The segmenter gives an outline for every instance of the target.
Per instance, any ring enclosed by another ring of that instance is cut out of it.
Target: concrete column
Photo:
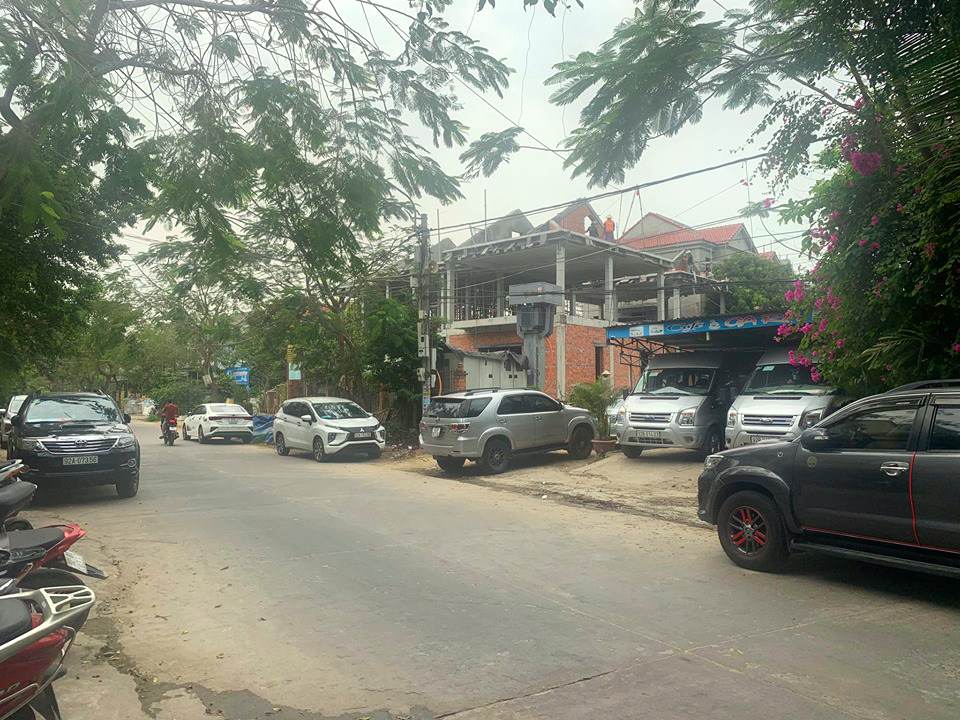
[[[667,319],[666,297],[665,282],[665,275],[662,271],[657,273],[657,320],[662,322]]]
[[[566,352],[565,335],[567,314],[565,301],[562,301],[556,308],[554,332],[556,336],[556,355],[555,360],[557,384],[556,393],[559,398],[566,398]],[[555,273],[555,283],[559,286],[561,293],[565,293],[565,248],[562,243],[557,243],[556,248]]]
[[[570,297],[568,313],[575,316],[576,314],[576,293],[571,290]]]
[[[385,284],[385,296],[386,300],[391,298],[391,288],[390,283],[388,280]]]
[[[449,324],[455,322],[456,276],[456,271],[453,262],[449,260],[446,269],[446,289],[445,294],[446,296],[444,305],[445,309],[444,313]]]
[[[472,319],[471,314],[471,297],[473,288],[467,287],[464,293],[464,319],[468,320]]]
[[[616,299],[614,289],[614,258],[612,254],[605,258],[604,290],[605,306],[604,318],[611,323],[616,322]]]
[[[719,311],[721,315],[726,314],[726,301],[725,288],[721,290],[719,301]]]
[[[681,291],[679,287],[673,289],[673,308],[672,319],[677,319],[681,317]]]
[[[497,275],[495,284],[496,302],[496,306],[497,316],[504,316],[506,313],[506,302],[504,284],[502,275]]]

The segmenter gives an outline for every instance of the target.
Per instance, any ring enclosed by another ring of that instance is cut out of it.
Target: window
[[[709,368],[690,368],[672,367],[670,368],[648,368],[641,377],[635,389],[635,394],[674,395],[695,395],[704,396],[708,394],[712,383],[715,371]]]
[[[369,414],[358,405],[350,401],[330,401],[332,402],[313,403],[313,407],[318,417],[325,420],[360,419],[369,417]]]
[[[811,378],[811,367],[795,366],[788,364],[774,364],[757,365],[744,391],[750,394],[805,394],[809,393],[818,394],[830,391],[832,389]]]
[[[424,414],[426,417],[445,418],[456,418],[461,417],[460,409],[464,402],[462,398],[438,397],[433,397]]]
[[[301,416],[309,413],[308,409],[305,403],[296,401],[288,403],[285,407],[284,413],[289,416],[300,418]]]
[[[929,450],[941,450],[960,451],[960,406],[937,406],[929,446]]]
[[[498,414],[507,415],[518,414],[524,412],[522,405],[522,396],[518,394],[505,396],[501,401],[498,410]]]
[[[466,418],[474,418],[479,416],[490,403],[492,398],[488,397],[470,399],[467,409],[462,416]]]
[[[75,423],[114,423],[120,421],[120,414],[111,399],[104,397],[42,397],[35,400],[27,407],[25,421],[29,423],[58,423],[62,424]]]
[[[886,450],[901,451],[906,450],[916,414],[916,405],[905,407],[868,408],[839,420],[827,428],[831,438],[835,438],[838,449]]]
[[[241,406],[232,404],[212,404],[208,406],[210,414],[221,414],[248,415],[247,411]]]
[[[554,412],[560,409],[556,402],[546,396],[535,394],[523,395],[523,412]]]

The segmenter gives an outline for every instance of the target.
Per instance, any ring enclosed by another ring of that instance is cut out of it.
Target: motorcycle
[[[165,445],[172,446],[175,440],[179,438],[177,419],[175,417],[164,420],[162,428],[162,438]]]
[[[95,602],[95,593],[83,585],[22,591],[0,597],[0,720],[32,720],[37,712],[46,720],[60,720],[61,716],[52,683],[64,674],[64,660],[76,634],[75,626],[79,617],[87,615]]]

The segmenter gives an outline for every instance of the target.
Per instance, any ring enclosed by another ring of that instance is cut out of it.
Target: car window
[[[475,398],[470,400],[463,414],[463,418],[474,418],[479,416],[490,403],[492,399],[491,397],[485,397],[481,398]]]
[[[929,450],[941,450],[960,451],[960,407],[954,406],[937,406],[929,444]]]
[[[303,414],[301,410],[301,403],[297,402],[288,403],[284,412],[288,415],[294,417],[299,417]]]
[[[457,418],[462,417],[461,412],[461,407],[465,405],[465,401],[461,398],[449,397],[434,397],[431,400],[424,414],[426,417],[445,418]]]
[[[7,413],[10,417],[16,414],[22,405],[27,396],[23,395],[20,395],[18,396],[13,396],[10,400],[7,406]]]
[[[523,412],[553,412],[559,410],[559,405],[551,399],[545,396],[537,394],[528,394],[523,396]]]
[[[498,414],[507,415],[518,414],[524,412],[522,405],[522,395],[517,394],[503,397],[498,408]]]
[[[843,418],[828,426],[828,431],[831,437],[836,438],[838,449],[886,450],[898,451],[906,450],[917,410],[915,406],[907,407],[870,408],[865,409]]]
[[[355,403],[345,400],[339,401],[313,402],[313,408],[320,419],[327,420],[360,419],[365,418],[369,416],[365,410]]]
[[[212,404],[207,406],[211,413],[221,414],[248,415],[247,411],[241,406],[233,404]]]
[[[27,407],[25,419],[26,423],[89,423],[120,422],[121,416],[112,400],[105,397],[41,397],[32,401]]]

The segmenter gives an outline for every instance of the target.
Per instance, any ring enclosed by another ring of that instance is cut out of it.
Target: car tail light
[[[457,433],[461,433],[466,431],[469,427],[470,423],[451,423],[450,428],[451,432]]]
[[[220,421],[226,419],[225,416],[209,416],[208,419],[210,421]]]

